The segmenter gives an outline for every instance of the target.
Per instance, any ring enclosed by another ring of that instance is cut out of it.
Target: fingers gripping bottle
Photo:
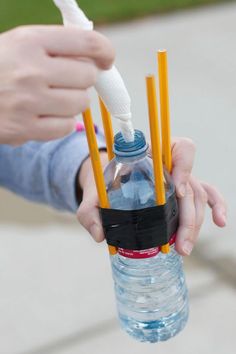
[[[119,319],[122,327],[125,331],[139,341],[153,343],[167,340],[175,335],[185,326],[188,316],[188,295],[182,265],[182,257],[175,251],[173,243],[170,248],[170,253],[164,254],[160,252],[160,246],[141,251],[118,248],[118,252],[111,256],[112,269]],[[134,142],[125,142],[120,132],[115,136],[114,147],[115,158],[109,163],[105,170],[105,179],[111,209],[134,210],[156,206],[152,159],[148,156],[145,138],[142,132],[136,130]],[[174,187],[169,176],[165,171],[165,183],[166,201],[174,192]]]

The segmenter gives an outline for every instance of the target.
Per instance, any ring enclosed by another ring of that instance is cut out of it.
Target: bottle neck
[[[136,162],[140,160],[141,160],[147,156],[147,151],[145,151],[142,153],[137,155],[131,156],[120,156],[116,154],[116,157],[115,157],[118,162],[126,164],[124,163],[131,163]]]

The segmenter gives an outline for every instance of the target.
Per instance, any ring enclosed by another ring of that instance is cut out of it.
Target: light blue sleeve
[[[75,212],[78,207],[76,195],[76,177],[79,169],[82,163],[89,155],[85,131],[81,132],[75,132],[66,138],[44,143],[34,142],[30,142],[20,147],[15,148],[7,145],[0,145],[0,185],[23,197],[36,202],[45,203],[55,208]],[[105,148],[104,138],[102,133],[98,130],[97,139],[99,148]]]

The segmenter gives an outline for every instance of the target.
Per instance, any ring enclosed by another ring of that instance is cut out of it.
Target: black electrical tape
[[[179,216],[177,200],[175,193],[168,198],[168,199],[165,205],[136,210],[125,210],[107,209],[101,208],[100,211],[104,232],[108,245],[131,250],[142,250],[160,246],[168,243],[171,238],[175,233],[178,227],[178,216]]]

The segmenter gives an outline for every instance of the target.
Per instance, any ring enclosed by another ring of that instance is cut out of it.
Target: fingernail
[[[219,216],[220,216],[222,221],[224,225],[225,226],[227,222],[226,210],[221,208],[220,207],[217,211]]]
[[[186,255],[190,255],[193,249],[193,243],[189,241],[185,241],[183,246],[183,250]]]
[[[222,220],[224,224],[225,227],[227,222],[226,216],[222,214]]]
[[[186,190],[186,185],[185,184],[181,184],[178,189],[179,193],[180,196],[183,197],[185,196]]]

